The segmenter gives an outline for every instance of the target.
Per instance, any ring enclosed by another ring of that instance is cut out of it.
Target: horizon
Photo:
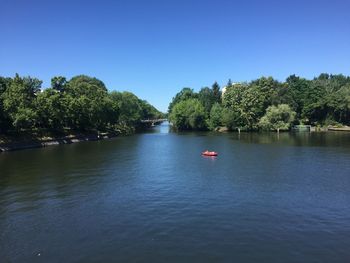
[[[61,75],[69,79],[73,76],[83,74],[102,80],[110,91],[129,91],[153,105],[162,112],[166,112],[171,99],[184,87],[189,87],[197,91],[204,86],[211,86],[216,80],[222,88],[230,78],[234,82],[248,82],[263,76],[272,76],[275,80],[283,81],[289,76],[295,74],[310,80],[322,73],[350,75],[350,35],[348,10],[350,5],[347,1],[286,1],[281,3],[277,1],[239,3],[206,1],[179,1],[173,2],[151,1],[146,2],[138,1],[124,2],[100,1],[98,5],[81,1],[70,2],[64,1],[58,3],[39,1],[6,1],[2,3],[3,14],[0,18],[0,27],[5,37],[0,44],[0,76],[12,77],[18,72],[21,76],[30,76],[38,78],[43,81],[43,88],[50,86],[51,77]]]

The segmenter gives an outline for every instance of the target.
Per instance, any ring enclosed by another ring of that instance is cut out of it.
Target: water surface
[[[303,133],[261,134],[169,133],[165,124],[148,133],[102,141],[82,143],[0,154],[0,254],[1,262],[350,262],[350,133]],[[200,156],[200,152],[207,149],[218,151],[220,155],[216,158]]]

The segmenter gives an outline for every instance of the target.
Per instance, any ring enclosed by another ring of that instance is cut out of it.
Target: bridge
[[[146,120],[141,120],[141,123],[147,124],[151,124],[151,126],[159,125],[161,123],[165,121],[167,121],[167,119],[148,119]]]

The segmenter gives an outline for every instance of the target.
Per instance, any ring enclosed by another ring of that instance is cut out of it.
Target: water
[[[148,133],[96,142],[91,142],[0,154],[0,262],[350,262],[350,133],[329,133],[261,134],[169,133],[165,124]],[[207,149],[218,151],[218,158],[202,157],[200,152]]]

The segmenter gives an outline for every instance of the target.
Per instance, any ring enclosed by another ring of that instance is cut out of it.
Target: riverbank
[[[127,133],[107,133],[91,134],[93,133],[85,134],[81,133],[77,134],[73,134],[62,136],[28,136],[30,135],[20,137],[16,136],[8,136],[0,135],[0,152],[4,152],[21,150],[35,148],[39,148],[60,145],[69,144],[87,141],[94,141],[110,139],[115,137],[134,133],[130,131]],[[314,132],[341,131],[341,132],[346,131],[350,132],[350,127],[346,126],[340,128],[338,127],[333,127],[332,126],[319,128],[315,127],[311,127],[310,132]],[[221,127],[215,131],[222,133],[233,132],[225,127]]]
[[[16,138],[5,136],[0,136],[0,152],[3,152],[21,150],[35,148],[47,147],[51,146],[76,143],[87,141],[93,141],[109,139],[119,135],[115,133],[101,133],[99,134],[80,134],[70,135],[58,137],[35,137],[31,136],[25,137],[16,137]]]
[[[346,126],[342,127],[328,127],[328,130],[331,131],[345,131],[350,132],[350,128],[349,126]]]
[[[308,127],[304,126],[307,128],[303,129],[300,129],[284,130],[284,132],[295,131],[299,130],[300,131],[318,132],[337,131],[346,132],[350,132],[350,127],[348,126],[337,127],[333,126],[325,126],[321,127],[311,126]],[[227,127],[218,127],[215,131],[223,133],[229,132],[233,132],[235,131],[239,132],[242,131],[238,129],[233,131],[228,129]]]
[[[48,131],[43,130],[39,130],[21,134],[14,133],[5,135],[0,133],[0,153],[3,152],[45,147],[59,145],[76,143],[78,142],[103,140],[113,138],[119,136],[125,136],[141,132],[153,127],[154,123],[152,122],[143,122],[135,127],[123,125],[118,126],[115,131],[103,132],[93,131],[85,132],[81,132],[75,131],[68,129],[64,131],[59,133],[55,133]],[[156,125],[158,125],[162,122],[156,122]]]

